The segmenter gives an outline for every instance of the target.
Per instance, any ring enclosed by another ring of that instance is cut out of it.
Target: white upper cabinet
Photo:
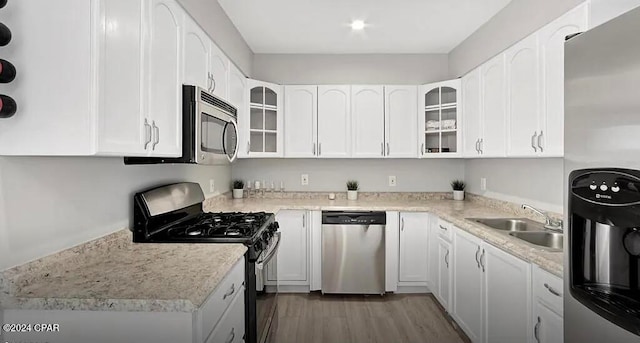
[[[386,157],[393,158],[414,158],[418,156],[417,118],[416,118],[418,102],[417,98],[418,86],[384,86],[385,98],[384,104],[385,122],[385,149]]]
[[[461,78],[461,84],[463,97],[462,106],[464,114],[463,137],[463,152],[465,157],[476,157],[480,156],[480,147],[479,149],[480,140],[483,135],[483,125],[481,111],[481,102],[482,98],[481,89],[481,75],[480,68],[475,69]]]
[[[16,80],[3,86],[3,93],[11,95],[17,101],[18,109],[15,115],[0,122],[0,155],[46,155],[85,156],[89,155],[118,156],[147,156],[152,133],[148,116],[143,110],[143,45],[142,1],[116,0],[91,2],[82,0],[71,0],[62,2],[14,1],[0,12],[0,20],[13,30],[12,41],[2,49],[3,58],[14,63],[18,71]],[[73,43],[60,47],[60,40]],[[101,25],[113,22],[119,25]]]
[[[541,96],[541,112],[540,129],[544,133],[540,141],[543,156],[563,156],[564,151],[564,45],[566,36],[587,30],[588,5],[585,3],[570,11],[558,19],[552,22],[539,31],[540,53],[540,78],[542,87]]]
[[[538,50],[538,34],[533,34],[510,48],[505,52],[508,79],[507,84],[508,122],[508,140],[507,155],[512,156],[535,156],[539,149],[537,138],[544,134],[539,128],[540,100]]]
[[[229,81],[230,61],[218,47],[211,41],[209,41],[210,58],[208,79],[209,88],[213,94],[224,99],[229,99]]]
[[[481,104],[482,112],[483,134],[480,138],[479,145],[480,154],[486,157],[500,157],[505,156],[506,148],[505,130],[506,122],[506,96],[505,57],[503,53],[481,66],[481,88],[482,100]]]
[[[351,153],[351,123],[350,116],[351,112],[350,97],[350,86],[339,85],[335,86],[318,86],[318,156],[322,158],[331,158],[350,157]]]
[[[244,121],[242,139],[239,143],[239,148],[244,150],[243,155],[251,157],[264,157],[268,158],[279,157],[283,157],[283,107],[282,86],[257,80],[249,79],[247,83],[247,97],[249,100],[249,105],[247,110],[241,112],[243,116],[239,118],[240,123]]]
[[[385,139],[384,90],[383,86],[363,86],[353,85],[351,88],[351,127],[352,157],[382,158],[386,155]]]
[[[148,69],[145,74],[145,89],[147,93],[145,104],[145,110],[148,114],[146,119],[153,138],[149,143],[151,155],[170,156],[181,156],[182,150],[182,113],[181,58],[181,38],[184,16],[182,10],[174,0],[150,0],[147,8],[149,12],[147,16],[148,24],[148,33],[146,49],[146,55]]]
[[[420,86],[419,97],[419,103],[418,130],[420,146],[420,156],[425,158],[430,157],[454,157],[459,156],[459,149],[462,143],[461,136],[458,129],[460,122],[460,90],[461,84],[459,79]]]
[[[184,58],[183,83],[189,85],[195,85],[206,89],[210,89],[209,66],[210,52],[210,43],[207,35],[192,18],[186,15],[185,22],[183,54]]]
[[[483,274],[479,259],[481,254],[482,240],[472,235],[457,229],[454,232],[453,244],[454,256],[453,260],[454,265],[453,272],[454,272],[453,301],[452,314],[458,324],[467,335],[472,342],[477,343],[482,342],[482,320],[483,316],[482,311],[482,280]]]
[[[420,285],[426,285],[428,280],[428,264],[429,218],[429,214],[425,213],[414,213],[402,212],[400,216],[399,237],[400,241],[399,250],[399,282],[416,282]]]
[[[284,139],[285,157],[298,158],[312,158],[317,156],[317,110],[318,106],[317,95],[318,86],[284,86],[284,95],[285,99],[284,114],[285,123],[284,130]]]

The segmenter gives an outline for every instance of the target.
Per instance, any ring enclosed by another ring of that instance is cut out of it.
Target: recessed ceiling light
[[[352,31],[353,30],[363,30],[365,27],[366,26],[364,21],[362,20],[354,20],[351,24]]]

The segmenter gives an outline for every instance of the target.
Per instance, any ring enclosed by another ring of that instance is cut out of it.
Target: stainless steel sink
[[[510,232],[509,235],[523,240],[529,243],[539,246],[555,250],[562,250],[563,246],[563,234],[554,232],[535,232]]]
[[[524,218],[469,218],[467,219],[487,226],[494,229],[499,230],[515,232],[526,231],[543,231],[544,229],[543,224]]]

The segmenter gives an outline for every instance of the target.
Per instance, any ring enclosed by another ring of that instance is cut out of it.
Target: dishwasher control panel
[[[327,224],[359,225],[386,225],[386,212],[374,211],[322,211],[322,224]]]

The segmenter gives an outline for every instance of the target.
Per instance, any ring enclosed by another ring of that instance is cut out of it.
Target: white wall
[[[228,17],[220,5],[217,0],[178,0],[182,5],[208,34],[219,47],[245,75],[252,76],[253,52],[239,32]]]
[[[137,191],[162,184],[184,181],[200,182],[205,193],[209,193],[209,179],[214,178],[217,192],[227,192],[230,188],[231,167],[211,167],[188,165],[124,166],[122,158],[54,157],[47,158],[41,157],[0,157],[0,270],[32,260],[130,226],[133,194]]]
[[[340,54],[334,55],[312,54],[255,54],[254,59],[252,78],[282,84],[419,84],[437,81],[446,80],[448,76],[447,54]]]
[[[550,211],[562,213],[563,197],[563,158],[547,158],[545,159],[477,159],[467,160],[465,164],[465,180],[467,184],[467,191],[484,196],[517,203],[526,203]],[[487,191],[482,191],[480,185],[480,178],[487,178]]]
[[[232,168],[232,178],[246,180],[264,180],[276,182],[276,186],[283,180],[287,191],[333,191],[337,192],[346,191],[346,181],[352,179],[360,181],[360,190],[367,192],[431,192],[450,191],[450,181],[454,179],[460,179],[464,177],[464,161],[458,159],[434,160],[402,159],[398,160],[362,159],[253,159],[237,161]],[[388,178],[391,174],[397,177],[397,187],[388,187]],[[303,173],[309,175],[309,186],[302,186],[300,180]]]
[[[584,1],[585,0],[514,0],[449,53],[449,74],[452,78],[461,76],[535,31]],[[620,0],[602,0],[606,1],[622,1]]]

